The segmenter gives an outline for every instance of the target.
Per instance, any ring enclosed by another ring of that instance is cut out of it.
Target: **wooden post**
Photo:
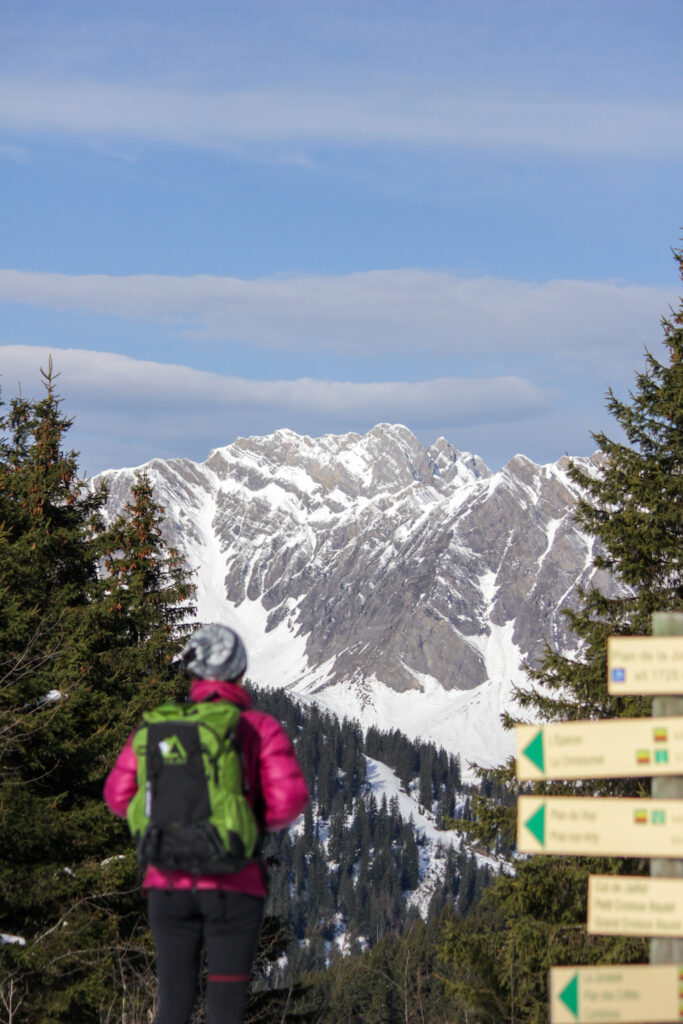
[[[683,964],[683,938],[652,938],[650,942],[650,964]],[[652,636],[676,636],[683,635],[683,612],[664,612],[652,614]],[[653,777],[651,788],[652,797],[658,799],[683,799],[683,776]],[[683,859],[674,859],[652,858],[650,871],[651,877],[683,877]],[[652,709],[652,716],[675,715],[683,715],[683,696],[661,696],[653,698]]]

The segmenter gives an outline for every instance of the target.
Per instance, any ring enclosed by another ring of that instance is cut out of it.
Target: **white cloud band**
[[[469,359],[550,352],[561,363],[620,358],[627,351],[635,356],[655,335],[659,317],[678,296],[674,288],[569,280],[534,283],[489,277],[469,278],[446,272],[404,269],[350,274],[343,276],[273,277],[254,280],[207,276],[184,277],[151,275],[116,277],[101,275],[70,276],[62,274],[0,270],[0,299],[63,311],[76,310],[161,322],[193,337],[244,342],[260,347],[296,352],[327,351],[360,356],[420,351],[461,355]]]
[[[15,394],[19,383],[24,394],[39,394],[39,366],[46,367],[51,353],[56,371],[61,373],[56,390],[65,397],[65,414],[77,416],[73,444],[88,451],[90,471],[158,455],[183,454],[201,459],[211,447],[230,442],[236,435],[261,434],[286,426],[304,433],[322,433],[334,430],[366,430],[379,421],[404,422],[414,430],[427,429],[446,423],[453,426],[529,419],[547,409],[548,399],[541,389],[519,377],[480,379],[443,378],[429,381],[360,383],[317,380],[267,381],[227,377],[174,365],[136,360],[121,355],[80,350],[8,345],[0,348],[0,381],[5,402]],[[111,446],[112,437],[119,437],[118,450]]]

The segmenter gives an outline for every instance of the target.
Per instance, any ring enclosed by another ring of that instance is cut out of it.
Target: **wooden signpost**
[[[608,692],[612,694],[629,695],[650,694],[654,695],[673,694],[679,695],[683,693],[683,636],[668,636],[636,637],[609,637],[607,643],[608,671]]]
[[[683,717],[672,716],[659,718],[620,719],[556,723],[540,726],[518,726],[516,730],[517,749],[516,774],[520,780],[607,778],[683,774]]]
[[[595,1024],[607,1021],[626,1024],[672,1024],[683,1021],[683,613],[658,613],[652,616],[653,637],[613,637],[608,640],[608,691],[613,694],[654,695],[652,719],[624,719],[517,727],[517,772],[519,779],[530,780],[652,776],[652,798],[523,796],[518,798],[517,847],[523,853],[650,857],[652,877],[589,876],[587,930],[593,934],[651,936],[650,965],[559,967],[550,970],[550,1024]]]
[[[550,972],[550,1017],[552,1024],[596,1024],[601,1021],[616,1024],[672,1024],[683,1019],[683,967],[676,965],[632,965],[627,966],[565,967],[552,968]]]
[[[520,852],[531,853],[644,857],[683,857],[683,801],[674,801],[633,798],[588,797],[542,797],[524,796],[518,798],[517,846]]]
[[[683,937],[683,878],[655,878],[640,876],[590,875],[588,885],[587,930],[589,934]]]

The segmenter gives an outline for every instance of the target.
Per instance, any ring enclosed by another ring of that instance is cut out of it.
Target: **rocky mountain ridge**
[[[511,738],[501,732],[497,716],[510,699],[511,686],[525,682],[520,663],[539,659],[544,637],[567,650],[573,643],[561,614],[577,583],[586,586],[593,578],[593,541],[581,532],[571,516],[578,492],[567,474],[567,459],[542,467],[519,455],[494,474],[477,455],[461,452],[443,438],[426,449],[405,426],[380,424],[364,436],[352,434],[305,438],[285,429],[264,437],[239,438],[198,464],[185,459],[151,461],[145,468],[167,513],[166,534],[197,571],[199,619],[232,623],[245,638],[250,654],[249,673],[256,683],[283,686],[338,713],[428,739],[479,763],[494,763],[509,751]],[[102,474],[111,489],[107,512],[113,516],[127,498],[135,470],[123,469]],[[597,465],[598,455],[580,461],[588,470]]]

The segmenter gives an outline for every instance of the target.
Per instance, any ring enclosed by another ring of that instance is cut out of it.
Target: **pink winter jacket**
[[[237,683],[207,680],[195,680],[190,691],[190,700],[227,699],[242,709],[236,735],[244,756],[246,777],[249,785],[247,797],[266,831],[275,831],[290,825],[303,810],[308,800],[308,790],[290,740],[278,722],[270,715],[251,709],[251,696]],[[200,889],[222,889],[241,892],[256,896],[265,896],[266,888],[261,867],[255,862],[230,875],[208,875],[197,878],[187,872],[148,867],[143,880],[143,888]],[[125,818],[127,806],[137,790],[137,758],[131,746],[132,733],[104,784],[104,799],[114,814]]]

